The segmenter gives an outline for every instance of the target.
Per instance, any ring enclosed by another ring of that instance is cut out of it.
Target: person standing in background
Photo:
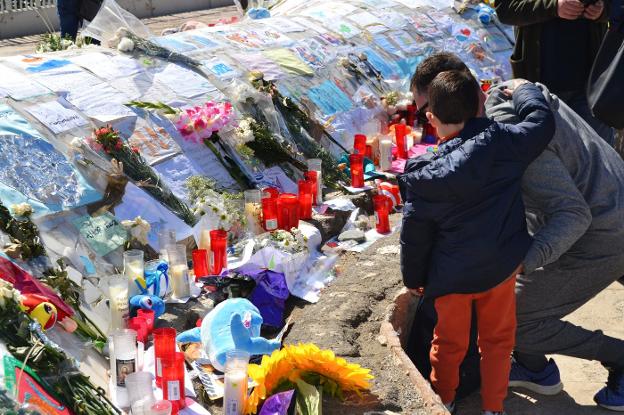
[[[606,141],[613,147],[615,138],[614,130],[592,116],[586,97],[586,88],[592,65],[607,29],[610,5],[602,0],[496,0],[495,4],[497,15],[502,23],[515,26],[516,44],[511,59],[514,78],[521,78],[546,85],[550,91],[564,101],[576,112]]]
[[[57,0],[57,10],[60,22],[61,38],[69,38],[74,41],[75,41],[79,27],[81,23],[82,19],[80,15],[80,0]]]

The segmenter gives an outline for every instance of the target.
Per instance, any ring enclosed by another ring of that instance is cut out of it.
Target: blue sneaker
[[[594,401],[600,406],[607,409],[615,411],[624,412],[624,371],[610,371],[607,382],[607,386],[600,390],[594,397]]]
[[[562,391],[563,387],[560,377],[559,369],[553,359],[550,359],[545,369],[540,372],[533,372],[527,369],[512,358],[512,364],[509,385],[511,387],[521,387],[542,395],[555,395]]]

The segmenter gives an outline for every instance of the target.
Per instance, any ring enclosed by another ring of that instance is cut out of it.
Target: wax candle
[[[380,147],[380,153],[379,166],[382,171],[388,171],[392,166],[392,141],[388,139],[380,140],[379,149]]]
[[[421,126],[416,126],[413,130],[412,134],[414,139],[414,144],[419,144],[422,142],[423,134],[423,127]]]
[[[144,285],[144,255],[143,251],[137,250],[130,250],[123,253],[124,268],[124,275],[126,276],[129,289],[129,296],[130,298],[138,294],[142,294],[139,285]]]
[[[312,187],[315,183],[311,181],[305,180],[298,180],[298,191],[299,209],[299,213],[300,219],[312,219]]]
[[[277,203],[277,198],[272,198],[262,198],[263,228],[267,231],[272,231],[278,229]]]
[[[350,167],[352,183],[352,187],[356,188],[360,188],[364,186],[363,165],[363,154],[351,154],[349,157],[350,163]]]
[[[199,278],[204,277],[210,275],[210,270],[208,264],[208,251],[204,249],[197,249],[192,252],[193,264],[193,268],[195,276],[195,281],[199,281]]]
[[[255,235],[262,233],[261,219],[262,207],[261,203],[262,195],[262,191],[255,189],[244,191],[245,203],[245,215],[247,222],[247,229],[250,234]]]
[[[136,331],[128,329],[118,329],[113,332],[113,340],[115,355],[114,367],[116,378],[116,386],[121,387],[125,387],[125,380],[128,375],[135,372],[137,368],[137,358]]]
[[[323,202],[323,195],[322,191],[323,187],[322,172],[322,163],[321,159],[308,159],[307,161],[308,169],[317,172],[317,197],[316,204],[320,206]]]
[[[224,411],[225,415],[243,415],[247,396],[248,378],[247,371],[249,356],[246,352],[233,350],[227,353],[226,358],[224,386]]]
[[[143,318],[146,322],[149,335],[150,334],[152,333],[154,328],[155,314],[154,310],[148,310],[141,309],[137,310],[137,317]]]
[[[185,388],[184,390],[185,370],[184,366],[185,364],[184,353],[178,352],[168,356],[162,358],[162,382],[163,398],[172,403],[174,413],[185,407]]]
[[[170,260],[170,267],[169,274],[172,286],[173,296],[175,298],[188,298],[190,295],[190,285],[188,265],[186,255],[186,246],[179,244],[177,245],[169,245],[167,249]]]
[[[376,229],[379,233],[386,233],[390,232],[389,217],[389,211],[391,203],[387,197],[383,195],[376,195],[372,197],[375,211]]]
[[[279,195],[277,202],[277,206],[278,228],[280,229],[289,231],[293,228],[298,228],[299,222],[299,201],[297,195],[287,193]]]
[[[164,261],[169,262],[168,256],[166,248],[167,246],[172,244],[176,244],[176,235],[175,230],[167,229],[163,229],[158,233],[159,249],[159,258]]]
[[[176,330],[172,328],[160,328],[153,331],[154,344],[154,350],[156,385],[161,386],[162,378],[162,359],[175,353]]]
[[[111,320],[110,329],[113,330],[126,328],[127,320],[129,316],[128,280],[127,278],[122,275],[115,275],[110,278],[108,282],[109,300],[109,304],[111,315]]]
[[[404,159],[408,159],[407,142],[405,137],[406,135],[406,125],[400,123],[394,125],[395,131],[396,144],[398,149],[398,157]]]
[[[312,182],[312,201],[313,205],[317,205],[317,194],[318,190],[317,177],[317,172],[312,170],[308,170],[304,174],[305,179],[311,182]]]
[[[367,139],[366,135],[360,134],[356,134],[354,137],[354,143],[353,150],[355,154],[365,154],[366,148],[366,143]]]
[[[211,255],[212,271],[214,275],[220,275],[223,269],[227,268],[227,232],[223,230],[214,230],[210,232],[211,240]]]
[[[272,198],[274,199],[278,197],[280,192],[279,191],[279,190],[273,187],[267,187],[262,189],[262,198]]]

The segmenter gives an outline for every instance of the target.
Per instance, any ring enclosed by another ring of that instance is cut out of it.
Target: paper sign
[[[166,130],[162,127],[156,125],[152,126],[145,125],[134,129],[132,136],[128,140],[130,146],[138,148],[139,152],[147,162],[151,165],[159,163],[173,156],[181,151],[180,147],[176,143]]]
[[[361,30],[357,28],[353,25],[343,20],[331,20],[326,22],[325,21],[326,26],[333,30],[335,32],[344,37],[348,39],[357,35],[361,33]]]
[[[319,108],[324,115],[332,115],[338,112],[348,111],[353,105],[349,99],[332,81],[326,80],[321,84],[312,88],[308,91],[307,95]]]
[[[87,53],[71,58],[72,62],[90,71],[102,79],[109,80],[117,78],[131,76],[144,71],[138,60],[129,58],[125,56],[113,55],[113,56],[102,53]]]
[[[202,61],[202,64],[207,67],[210,72],[216,76],[221,79],[230,79],[236,77],[241,74],[229,64],[222,60],[218,58],[213,58],[211,59]]]
[[[0,96],[9,96],[16,100],[22,100],[43,95],[51,94],[51,91],[31,78],[27,77],[16,71],[2,66],[0,70],[1,75],[0,80]]]
[[[189,42],[186,42],[183,38],[179,37],[167,36],[163,36],[161,37],[155,37],[150,40],[152,40],[159,45],[177,53],[183,53],[193,51],[199,48]]]
[[[285,33],[301,32],[305,31],[305,27],[295,22],[290,18],[278,17],[266,19],[261,20],[263,24],[269,26],[275,30]]]
[[[148,73],[142,73],[129,77],[116,79],[112,85],[115,89],[128,98],[128,100],[156,101],[168,102],[176,97],[173,91],[164,85],[154,80],[152,75]]]
[[[69,65],[59,69],[38,73],[33,75],[33,78],[43,85],[55,92],[61,93],[76,90],[90,89],[91,87],[101,83],[102,81],[91,73],[76,65]]]
[[[122,104],[129,102],[129,98],[119,92],[106,83],[102,83],[91,87],[78,88],[72,91],[68,94],[66,99],[88,116],[103,122],[110,122],[121,118],[130,117],[134,117],[137,115]]]
[[[216,90],[216,87],[210,83],[207,79],[190,70],[175,64],[168,64],[163,68],[154,69],[154,79],[159,82],[165,85],[179,95],[185,98],[194,98],[206,95]]]
[[[46,103],[39,104],[26,108],[26,110],[47,127],[55,134],[58,134],[75,128],[84,126],[89,123],[76,112],[63,106],[57,101],[44,102]]]
[[[373,38],[374,43],[381,49],[389,53],[396,55],[401,55],[402,51],[389,40],[386,36],[377,34]]]
[[[190,203],[186,184],[188,178],[192,176],[196,176],[200,174],[194,167],[192,163],[185,154],[180,154],[159,164],[154,167],[172,192],[177,197],[181,200]]]
[[[63,59],[51,59],[46,61],[29,66],[26,69],[27,72],[33,73],[37,73],[51,70],[63,67],[69,65],[71,65],[71,61]]]
[[[420,49],[422,46],[410,36],[407,32],[403,31],[393,31],[386,34],[392,40],[404,51],[410,53],[414,52]]]
[[[98,256],[104,256],[124,245],[127,239],[127,231],[113,215],[106,213],[100,216],[92,217],[87,215],[73,220],[73,224],[79,231],[82,237],[86,240],[89,245]]]
[[[264,55],[275,61],[290,74],[297,75],[313,75],[314,71],[302,61],[299,57],[289,50],[285,49],[273,49],[264,52]]]
[[[242,53],[231,56],[232,58],[239,62],[240,66],[245,68],[250,71],[259,71],[263,73],[266,80],[277,80],[283,78],[285,74],[284,73],[279,65],[265,57],[262,53],[256,52],[250,53]]]

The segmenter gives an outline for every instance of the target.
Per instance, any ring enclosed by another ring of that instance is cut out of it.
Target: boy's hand
[[[506,88],[503,91],[504,94],[510,97],[512,96],[514,91],[519,87],[524,84],[528,83],[530,82],[524,79],[518,78],[510,81],[510,85]]]
[[[408,287],[408,291],[413,295],[418,297],[422,297],[424,294],[424,288],[422,287],[415,289],[409,289]]]

